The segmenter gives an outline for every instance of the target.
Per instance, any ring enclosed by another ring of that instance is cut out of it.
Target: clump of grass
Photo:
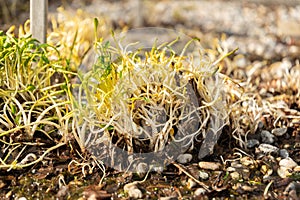
[[[147,51],[141,56],[140,51],[127,51],[127,47],[121,46],[119,42],[115,40],[116,48],[107,42],[100,40],[96,45],[99,56],[97,61],[92,70],[81,76],[81,82],[78,109],[80,113],[78,120],[82,123],[78,131],[81,145],[88,148],[95,145],[119,146],[118,148],[126,150],[129,154],[136,153],[159,152],[165,150],[167,145],[174,143],[180,146],[179,152],[182,153],[194,149],[199,150],[199,159],[211,153],[223,128],[228,122],[228,116],[229,110],[224,97],[225,88],[224,83],[226,78],[218,73],[218,62],[233,52],[222,54],[214,63],[199,53],[198,64],[194,64],[193,57],[185,56],[184,52],[189,44],[184,48],[182,53],[178,56],[171,48],[176,41],[158,46],[154,45],[151,50]],[[196,141],[202,141],[202,147],[200,148],[194,145]],[[113,159],[113,149],[110,155]]]
[[[67,144],[68,139],[69,125],[71,118],[70,101],[67,96],[70,91],[69,79],[68,76],[71,72],[67,71],[62,63],[59,52],[54,48],[46,44],[41,44],[25,32],[20,37],[16,37],[10,32],[0,32],[0,131],[0,141],[1,145],[0,168],[9,170],[27,167],[35,164],[42,160],[51,151]],[[44,151],[32,151],[28,154],[27,150],[34,146],[39,147]],[[54,52],[57,59],[50,59]],[[63,81],[54,81],[59,78]]]

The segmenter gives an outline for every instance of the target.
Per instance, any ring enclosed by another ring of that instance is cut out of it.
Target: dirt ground
[[[300,67],[299,63],[300,53],[300,1],[296,0],[283,1],[279,0],[271,1],[250,0],[246,1],[204,0],[139,0],[94,0],[84,1],[75,0],[63,3],[66,9],[72,12],[79,8],[96,16],[107,18],[115,29],[132,29],[140,27],[161,27],[178,30],[191,37],[197,36],[201,41],[201,45],[205,48],[215,48],[216,37],[219,43],[230,50],[239,49],[234,56],[230,56],[228,62],[224,64],[222,72],[234,80],[239,80],[246,93],[254,92],[259,103],[252,107],[248,105],[254,102],[244,101],[245,107],[249,106],[248,112],[257,112],[250,109],[256,106],[262,109],[263,114],[257,121],[250,121],[255,129],[252,134],[244,133],[239,139],[229,127],[225,127],[212,155],[206,157],[202,160],[198,160],[196,155],[189,163],[181,163],[175,162],[169,165],[164,171],[159,173],[151,172],[143,182],[144,175],[130,173],[126,174],[116,172],[112,169],[108,169],[105,179],[98,185],[103,175],[101,170],[96,170],[95,163],[81,167],[68,163],[73,159],[78,156],[72,149],[65,150],[63,155],[54,153],[50,154],[48,160],[42,162],[30,169],[20,171],[8,172],[0,171],[0,198],[13,199],[136,199],[277,199],[300,200],[300,77]],[[283,105],[280,109],[276,107],[269,113],[263,110],[270,103]],[[56,8],[61,3],[50,1],[50,14],[56,14]],[[137,192],[124,192],[124,188],[131,184],[136,185],[129,190]],[[92,169],[93,173],[87,173],[88,169]],[[198,152],[188,152],[193,155]],[[82,158],[75,158],[80,162]],[[289,74],[287,79],[285,73]],[[146,39],[141,36],[141,40]],[[86,174],[82,175],[83,170]]]

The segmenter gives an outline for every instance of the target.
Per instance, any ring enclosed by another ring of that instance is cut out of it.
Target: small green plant
[[[190,43],[195,42],[195,39],[189,42],[179,55],[172,50],[172,46],[176,41],[158,46],[154,45],[151,49],[142,53],[141,48],[134,51],[127,51],[128,47],[135,44],[130,44],[125,47],[121,46],[119,41],[115,40],[115,46],[100,39],[96,44],[96,50],[98,50],[98,58],[92,70],[81,76],[80,101],[85,103],[78,107],[81,114],[81,127],[78,132],[82,145],[86,147],[101,145],[111,146],[112,143],[130,154],[135,153],[157,152],[164,151],[166,146],[172,143],[179,145],[179,152],[183,152],[197,148],[199,152],[199,159],[211,153],[223,128],[228,122],[228,115],[229,111],[224,98],[225,86],[224,87],[225,78],[218,73],[218,63],[233,52],[222,54],[216,62],[211,62],[200,53],[198,59],[200,64],[194,64],[194,58],[185,56],[184,52]],[[203,142],[200,149],[193,144],[201,138]],[[111,153],[112,162],[119,158],[113,159],[113,149]]]
[[[1,146],[0,169],[18,169],[32,165],[40,161],[51,151],[62,146],[67,144],[67,135],[71,118],[70,101],[67,96],[70,91],[69,76],[72,72],[67,72],[60,59],[51,60],[48,49],[52,49],[51,53],[56,52],[57,58],[60,58],[59,52],[49,45],[39,43],[34,39],[28,36],[18,38],[8,33],[0,32],[0,138]],[[25,152],[33,146],[38,146],[47,150],[37,152]]]

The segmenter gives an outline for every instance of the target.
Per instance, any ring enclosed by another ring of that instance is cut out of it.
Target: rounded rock
[[[296,166],[293,170],[295,171],[293,172],[300,172],[300,166]]]
[[[276,136],[283,136],[287,131],[287,127],[283,127],[281,128],[276,128],[272,130],[272,134],[274,134]]]
[[[240,174],[239,173],[235,171],[235,172],[230,173],[231,180],[232,179],[236,181],[240,179]]]
[[[131,198],[138,199],[142,198],[143,195],[142,194],[141,190],[137,188],[134,188],[128,191],[128,196]]]
[[[274,143],[275,140],[275,136],[268,131],[267,130],[263,130],[261,133],[262,142],[265,143],[270,144]]]
[[[247,148],[252,149],[250,148],[254,148],[254,147],[259,145],[259,141],[255,139],[251,139],[247,141],[246,144]]]
[[[292,158],[288,157],[283,159],[281,161],[280,159],[279,165],[280,167],[284,167],[290,169],[292,169],[296,167],[297,166],[298,166],[297,164]]]
[[[291,169],[284,167],[279,167],[277,170],[277,174],[282,178],[286,178],[291,175]]]
[[[279,148],[275,146],[268,144],[260,144],[258,147],[259,151],[263,152],[264,153],[274,153],[279,151]]]
[[[160,197],[159,200],[176,200],[179,198],[175,196],[171,196],[169,197]]]
[[[280,157],[285,158],[289,157],[289,154],[287,150],[285,149],[280,149],[279,152]]]
[[[137,174],[141,177],[145,176],[146,172],[147,174],[148,169],[148,165],[146,163],[142,162],[138,164],[136,168]]]
[[[199,171],[199,177],[203,180],[207,180],[209,178],[209,174],[203,171]]]
[[[193,179],[189,178],[187,182],[187,188],[190,189],[196,186],[197,184]]]
[[[181,154],[177,157],[177,161],[182,164],[184,164],[189,163],[192,159],[192,155],[187,153],[188,154]]]
[[[206,192],[207,191],[203,188],[197,188],[194,193],[195,196],[200,196],[205,194]]]
[[[199,162],[199,167],[203,169],[214,170],[218,170],[222,167],[221,166],[219,163],[213,162],[209,162],[201,161],[203,162]]]

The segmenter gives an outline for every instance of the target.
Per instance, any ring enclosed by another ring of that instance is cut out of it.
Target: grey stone
[[[252,139],[248,140],[246,144],[248,149],[249,147],[250,149],[253,148],[254,148],[254,147],[259,145],[259,141],[255,139]]]
[[[279,151],[279,148],[275,146],[268,144],[260,144],[258,148],[259,151],[265,153],[274,153]]]
[[[185,154],[181,154],[177,157],[177,161],[182,164],[185,164],[191,161],[192,159],[192,155],[187,153]]]
[[[272,130],[272,134],[274,134],[276,136],[280,136],[284,135],[287,131],[287,127],[284,127],[280,128],[276,128]]]
[[[289,154],[287,150],[285,149],[280,149],[279,152],[280,157],[285,158],[289,157]]]
[[[274,143],[275,140],[275,136],[268,131],[267,130],[263,130],[261,133],[262,142],[265,143],[270,144]]]

